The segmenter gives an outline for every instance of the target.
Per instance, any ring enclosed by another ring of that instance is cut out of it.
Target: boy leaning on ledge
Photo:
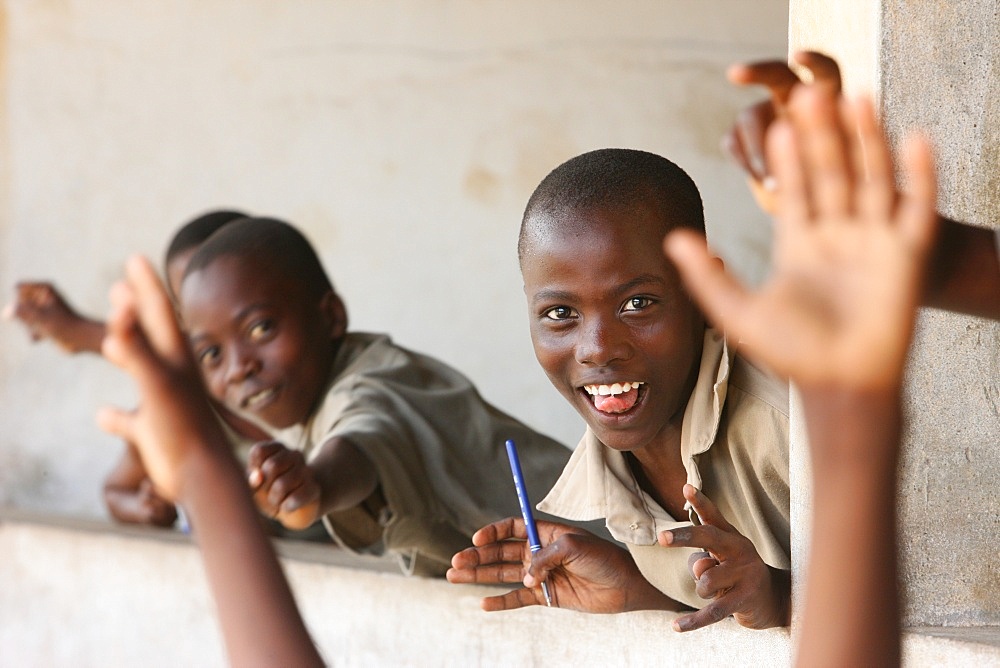
[[[217,401],[269,431],[275,440],[255,445],[248,458],[249,480],[260,510],[290,528],[301,529],[321,520],[341,546],[359,553],[396,555],[405,574],[443,575],[454,552],[467,546],[477,527],[518,511],[517,499],[511,486],[504,442],[512,438],[518,443],[529,488],[549,489],[568,459],[569,450],[489,405],[467,378],[438,360],[397,346],[388,336],[347,331],[347,312],[308,240],[292,226],[274,219],[251,218],[231,223],[200,246],[187,265],[178,296],[178,310],[210,394]]]
[[[704,233],[702,202],[697,187],[682,169],[665,158],[639,150],[605,149],[579,155],[553,170],[532,194],[523,217],[518,248],[535,354],[553,384],[584,418],[588,428],[564,472],[539,509],[575,521],[604,518],[612,536],[626,545],[628,551],[569,526],[539,521],[543,548],[532,557],[526,546],[523,521],[512,518],[487,526],[473,537],[475,546],[455,555],[448,576],[452,582],[525,583],[530,587],[484,600],[486,610],[507,609],[543,602],[537,583],[547,579],[556,605],[594,612],[616,612],[641,609],[697,610],[674,621],[676,630],[693,630],[732,615],[745,627],[766,628],[789,623],[790,551],[787,384],[749,364],[722,333],[709,327],[660,248],[664,235],[677,228]]]
[[[101,342],[106,332],[106,322],[79,314],[52,283],[41,281],[22,281],[17,284],[15,298],[2,312],[6,319],[17,319],[26,327],[33,341],[52,341],[68,354],[100,353]],[[134,444],[126,442],[122,455],[104,480],[103,492],[106,509],[117,522],[170,527],[177,523],[178,515],[175,505],[159,496],[145,470]],[[165,252],[164,263],[167,289],[172,298],[179,289],[180,280],[189,259],[201,243],[224,225],[247,216],[244,212],[229,210],[212,210],[204,213],[186,222],[174,233]],[[216,404],[215,409],[238,457],[244,458],[251,444],[267,437],[266,433]]]

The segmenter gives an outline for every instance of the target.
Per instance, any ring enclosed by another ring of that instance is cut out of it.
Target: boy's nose
[[[240,382],[254,375],[259,371],[260,365],[256,357],[250,354],[242,348],[234,347],[231,351],[227,366],[227,371],[226,378],[229,383]]]
[[[631,357],[631,348],[627,334],[626,328],[621,322],[610,322],[599,320],[591,320],[591,322],[585,322],[580,329],[580,336],[577,342],[575,353],[577,362],[584,365],[601,366],[606,366],[616,361],[623,361]]]

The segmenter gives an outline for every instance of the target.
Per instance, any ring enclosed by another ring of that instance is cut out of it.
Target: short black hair
[[[636,149],[606,148],[591,151],[572,158],[552,170],[541,182],[528,200],[522,219],[518,242],[518,258],[522,261],[526,248],[526,233],[529,222],[536,217],[557,215],[569,211],[594,208],[629,209],[641,206],[652,207],[664,223],[663,233],[678,227],[690,228],[705,234],[703,203],[696,184],[684,170],[673,162],[659,155]]]
[[[201,244],[192,257],[184,273],[185,277],[208,266],[219,257],[230,256],[252,258],[260,263],[262,279],[274,275],[289,279],[301,287],[308,298],[319,297],[329,291],[333,291],[333,286],[323,267],[321,262],[313,247],[303,234],[289,223],[277,219],[264,217],[247,217],[226,224]]]
[[[199,245],[223,226],[233,221],[248,217],[246,213],[235,210],[214,210],[202,214],[190,220],[184,224],[176,231],[167,248],[164,259],[164,267],[168,266],[175,257]]]

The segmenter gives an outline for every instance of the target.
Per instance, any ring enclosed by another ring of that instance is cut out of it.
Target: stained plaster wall
[[[695,12],[685,1],[574,2],[477,2],[406,0],[388,3],[155,0],[141,3],[8,0],[0,5],[0,166],[0,293],[6,303],[17,279],[53,279],[85,313],[103,314],[107,289],[129,253],[140,251],[158,258],[173,229],[194,214],[222,205],[287,218],[310,235],[347,303],[354,329],[391,332],[400,343],[448,360],[471,376],[488,399],[571,446],[578,440],[582,423],[541,374],[530,347],[515,251],[516,228],[529,193],[548,170],[577,153],[604,146],[639,147],[669,156],[687,169],[702,187],[713,240],[730,265],[752,279],[765,267],[769,223],[756,211],[739,174],[723,157],[718,140],[737,110],[759,94],[726,85],[722,73],[729,62],[784,53],[787,10],[783,2],[702,1]],[[0,504],[92,516],[103,515],[98,489],[121,446],[95,429],[92,416],[98,405],[133,400],[125,379],[97,358],[67,358],[51,346],[32,346],[17,325],[0,322]]]

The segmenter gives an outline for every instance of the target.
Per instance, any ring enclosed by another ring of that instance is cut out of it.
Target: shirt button
[[[633,531],[634,531],[638,530],[639,526],[637,523],[632,523],[629,528]]]

